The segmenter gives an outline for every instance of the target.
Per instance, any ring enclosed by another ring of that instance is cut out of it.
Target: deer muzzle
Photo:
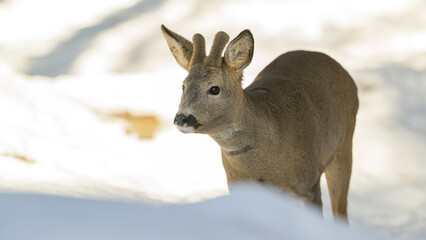
[[[193,115],[191,115],[187,116],[183,114],[177,114],[174,120],[174,124],[176,125],[179,130],[186,133],[193,132],[201,125]]]

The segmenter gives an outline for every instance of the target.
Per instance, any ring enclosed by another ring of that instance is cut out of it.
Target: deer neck
[[[254,105],[251,99],[247,95],[243,94],[241,98],[240,97],[240,102],[236,104],[230,117],[231,117],[230,123],[222,128],[218,131],[209,135],[219,144],[223,152],[229,156],[233,156],[243,154],[255,148],[255,144],[259,135],[260,127],[254,117],[255,116],[254,109]]]

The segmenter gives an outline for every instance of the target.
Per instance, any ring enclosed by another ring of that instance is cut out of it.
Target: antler
[[[205,40],[202,35],[197,33],[193,37],[193,51],[190,66],[194,66],[198,64],[205,63],[206,66],[220,67],[222,60],[222,52],[225,46],[229,40],[229,35],[221,31],[216,34],[209,55],[206,59],[205,46]]]
[[[203,63],[206,56],[205,49],[205,41],[204,37],[200,34],[196,33],[198,34],[194,34],[193,39],[193,52],[190,64],[191,67],[198,64]]]
[[[222,52],[225,46],[229,40],[229,35],[222,31],[219,31],[215,36],[210,53],[206,60],[205,64],[209,66],[220,67],[220,66],[222,62]]]

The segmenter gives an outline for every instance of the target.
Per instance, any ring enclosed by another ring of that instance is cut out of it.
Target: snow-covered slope
[[[243,185],[234,187],[232,195],[195,204],[183,205],[154,206],[141,203],[91,200],[77,199],[39,195],[13,194],[0,194],[0,239],[24,240],[28,239],[37,240],[77,239],[84,240],[101,239],[105,240],[114,239],[138,240],[143,239],[172,239],[176,240],[221,239],[285,239],[304,240],[317,239],[338,240],[342,239],[353,240],[364,240],[373,239],[371,234],[348,228],[340,223],[333,224],[322,220],[320,216],[309,207],[302,209],[292,200],[283,195],[260,186]]]
[[[62,79],[54,82],[45,79],[10,77],[0,78],[0,107],[3,114],[0,124],[1,133],[0,140],[0,166],[1,177],[0,186],[10,189],[14,188],[66,194],[73,194],[132,197],[143,196],[164,201],[190,201],[198,199],[203,195],[212,196],[226,193],[225,176],[221,165],[219,148],[206,136],[185,136],[170,126],[176,103],[172,101],[162,101],[163,94],[171,98],[179,98],[178,83],[165,86],[164,82],[172,82],[170,72],[165,74],[142,74],[134,76],[99,76],[95,78]],[[140,140],[136,137],[126,135],[124,123],[105,117],[106,113],[118,111],[123,109],[140,113],[156,114],[163,122],[163,130],[158,133],[153,140]],[[184,147],[189,145],[198,146],[189,153]],[[19,156],[26,157],[26,161],[17,160]],[[162,89],[160,93],[153,89]]]

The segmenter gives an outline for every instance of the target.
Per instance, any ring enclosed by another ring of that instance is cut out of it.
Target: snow
[[[55,82],[37,79],[26,80],[14,79],[1,84],[1,106],[8,115],[3,118],[0,127],[3,133],[0,141],[2,153],[24,156],[36,163],[30,164],[4,156],[2,178],[7,181],[2,181],[0,185],[12,186],[23,182],[36,182],[44,186],[39,189],[54,187],[62,188],[65,184],[65,191],[79,191],[80,186],[84,188],[92,186],[107,187],[111,192],[114,188],[138,192],[166,201],[169,196],[178,199],[197,192],[226,191],[224,174],[219,160],[220,156],[218,145],[212,148],[210,139],[206,136],[186,137],[168,125],[151,141],[140,141],[135,137],[125,135],[124,124],[114,121],[108,121],[101,114],[125,107],[126,101],[131,103],[126,106],[131,110],[137,111],[139,102],[154,102],[162,97],[154,91],[148,91],[140,97],[139,89],[160,89],[163,84],[161,80],[162,76],[143,75],[127,78],[120,77],[120,82],[110,77],[101,77],[97,79],[66,79]],[[171,101],[155,105],[155,108],[144,108],[144,112],[155,114],[165,119],[171,119],[177,105]],[[181,150],[185,144],[202,145],[206,147],[194,149],[191,154],[194,157],[188,158],[188,153]],[[191,166],[184,174],[176,169],[185,168]],[[160,176],[169,176],[163,180],[155,179]],[[207,158],[204,153],[210,149],[211,153]],[[167,88],[163,88],[161,93],[168,94]],[[130,86],[127,90],[122,88],[122,84]],[[119,99],[110,97],[125,94]],[[178,100],[179,94],[170,94]],[[167,152],[161,149],[167,147]],[[99,89],[100,84],[103,88]]]
[[[354,140],[354,166],[349,198],[349,216],[352,229],[371,229],[373,235],[394,239],[422,239],[426,238],[426,97],[426,2],[421,0],[361,1],[313,0],[293,1],[221,1],[209,2],[194,0],[182,2],[176,1],[75,1],[66,3],[50,0],[35,1],[23,0],[0,1],[0,111],[0,191],[42,193],[104,200],[89,203],[102,206],[108,205],[161,214],[171,224],[178,224],[166,210],[179,209],[184,224],[197,211],[209,211],[219,218],[227,218],[225,211],[219,211],[220,201],[228,201],[228,209],[236,208],[245,194],[257,194],[277,210],[276,218],[286,222],[302,213],[295,209],[286,219],[278,218],[280,211],[295,208],[284,197],[249,188],[241,191],[241,195],[222,197],[193,205],[173,206],[159,209],[147,203],[110,203],[107,199],[169,203],[191,203],[226,195],[228,191],[217,144],[206,136],[180,133],[171,125],[180,97],[180,85],[186,74],[174,61],[160,33],[161,23],[190,39],[196,31],[205,35],[209,47],[216,31],[223,30],[233,37],[248,27],[255,37],[254,59],[245,73],[245,86],[269,62],[280,53],[296,49],[307,49],[325,52],[337,59],[353,76],[359,88],[360,106]],[[152,140],[142,140],[125,132],[126,124],[107,115],[116,112],[156,115],[162,124]],[[78,201],[84,211],[86,201],[34,195],[1,194],[0,199],[37,200],[37,206],[48,211],[50,202],[57,202],[67,216],[66,201]],[[331,227],[331,212],[324,178],[322,182],[325,223],[310,219],[317,213],[306,213],[306,220]],[[272,221],[261,222],[262,229],[274,229],[281,233]],[[212,215],[206,214],[203,220],[218,223]],[[254,221],[254,215],[238,215]],[[33,218],[24,214],[28,225]],[[151,227],[161,223],[152,221]],[[246,203],[256,206],[254,200]],[[18,210],[26,207],[16,204]]]
[[[297,206],[293,200],[282,194],[260,186],[242,185],[235,188],[232,195],[210,200],[200,203],[184,205],[154,206],[141,203],[76,199],[42,195],[4,194],[0,195],[0,238],[20,240],[25,239],[43,240],[56,239],[105,239],[206,239],[327,239],[331,240],[344,239],[372,239],[369,235],[358,230],[350,229],[343,225],[325,222],[314,210],[309,207],[303,209]]]

